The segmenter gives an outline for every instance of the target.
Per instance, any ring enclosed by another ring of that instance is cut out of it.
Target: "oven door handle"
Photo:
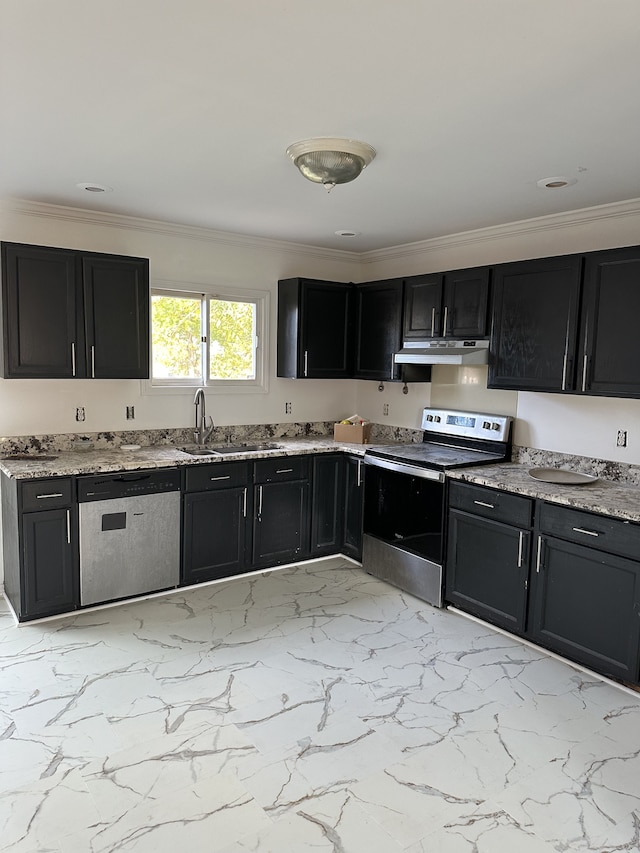
[[[364,460],[366,465],[377,467],[392,471],[398,473],[416,477],[441,483],[445,482],[445,476],[442,472],[435,470],[412,465],[378,457],[371,457],[365,454]]]

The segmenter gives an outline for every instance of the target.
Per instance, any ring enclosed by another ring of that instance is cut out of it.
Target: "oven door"
[[[442,607],[442,562],[443,554],[444,476],[439,472],[366,457],[363,538],[363,566],[366,571],[403,589],[432,604]]]

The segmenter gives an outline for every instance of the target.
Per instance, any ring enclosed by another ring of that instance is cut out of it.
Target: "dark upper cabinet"
[[[423,340],[440,336],[442,297],[444,274],[437,274],[412,276],[404,280],[404,305],[403,340]]]
[[[149,279],[148,260],[10,243],[2,243],[3,374],[4,378],[145,378],[149,376]]]
[[[402,338],[403,282],[400,278],[358,285],[355,290],[356,310],[356,356],[354,378],[392,381],[402,379],[402,372],[400,366],[394,364],[393,357],[401,348]]]
[[[577,377],[577,390],[589,394],[599,394],[623,397],[640,397],[640,371],[637,348],[637,319],[640,315],[640,247],[588,254],[585,260],[583,306]]]
[[[494,269],[493,286],[493,313],[488,387],[544,391],[568,391],[574,389],[576,370],[576,344],[581,283],[582,256],[565,256],[502,265]]]
[[[148,264],[146,260],[94,254],[82,257],[82,275],[84,302],[85,335],[87,375],[93,378],[149,378],[149,283]]]
[[[339,283],[297,278],[278,281],[277,376],[291,378],[348,378],[352,376],[353,362],[352,308],[353,284]]]
[[[404,280],[404,307],[403,340],[423,340],[442,337],[455,338],[477,338],[487,336],[490,272],[488,266],[435,274],[409,277]]]

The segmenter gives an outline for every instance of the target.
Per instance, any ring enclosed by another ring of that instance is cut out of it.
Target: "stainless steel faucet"
[[[194,440],[197,445],[204,445],[206,441],[210,436],[214,428],[213,420],[209,417],[210,425],[207,427],[207,422],[205,406],[205,396],[203,388],[199,388],[196,392],[194,397],[195,415],[195,421]]]

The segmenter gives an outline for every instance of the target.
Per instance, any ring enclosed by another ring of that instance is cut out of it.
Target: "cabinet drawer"
[[[633,559],[640,560],[640,525],[621,520],[546,503],[542,503],[539,518],[540,532],[606,552]]]
[[[24,482],[20,484],[20,503],[22,511],[37,511],[69,506],[72,500],[72,478],[57,478]]]
[[[515,526],[527,528],[531,526],[532,518],[533,501],[526,497],[478,486],[451,481],[449,489],[449,505],[454,508]]]
[[[207,465],[202,465],[186,468],[186,484],[185,488],[187,492],[199,492],[224,488],[236,487],[248,484],[249,480],[249,464],[243,462],[221,463]]]
[[[308,457],[280,457],[273,459],[268,459],[260,460],[255,462],[255,483],[266,483],[279,481],[304,479],[308,477]]]

